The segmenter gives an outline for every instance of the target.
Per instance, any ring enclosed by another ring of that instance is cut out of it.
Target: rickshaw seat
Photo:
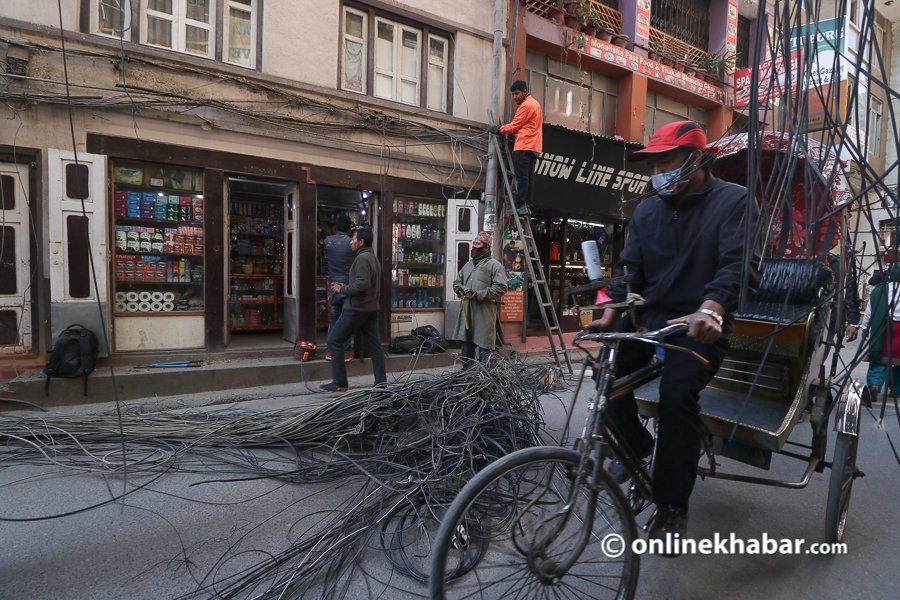
[[[715,377],[700,395],[701,420],[714,436],[739,442],[764,451],[778,451],[784,443],[799,415],[809,364],[812,338],[819,327],[816,323],[822,320],[816,309],[821,302],[822,289],[831,289],[832,271],[819,262],[807,259],[769,259],[764,262],[762,278],[759,289],[742,312],[735,314],[734,327],[730,342],[731,347]],[[640,412],[646,416],[655,416],[659,397],[658,383],[654,382],[635,390]]]
[[[764,261],[762,279],[758,290],[741,312],[734,313],[736,318],[782,323],[805,322],[808,315],[818,302],[820,288],[829,287],[833,278],[830,270],[819,262],[807,259],[768,259]]]

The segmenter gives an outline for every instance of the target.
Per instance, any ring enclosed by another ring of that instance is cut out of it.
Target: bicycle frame
[[[595,391],[589,404],[581,436],[575,440],[573,447],[581,456],[565,505],[553,518],[562,517],[555,526],[545,532],[538,544],[530,546],[540,548],[550,543],[572,515],[578,489],[586,481],[593,493],[589,497],[585,523],[579,538],[577,551],[570,554],[569,559],[555,566],[554,571],[565,573],[574,565],[580,553],[587,545],[591,534],[599,487],[596,483],[602,476],[604,458],[610,455],[622,462],[642,499],[652,499],[652,480],[642,461],[621,439],[604,417],[609,401],[633,390],[656,377],[662,372],[662,364],[652,364],[625,377],[616,386],[615,364],[620,342],[630,340],[657,344],[675,349],[689,351],[657,341],[654,336],[662,338],[685,331],[687,326],[680,324],[645,334],[594,334],[594,337],[605,342],[595,357],[575,340],[575,345],[587,353],[574,397],[568,413],[563,438],[568,433],[568,424],[588,367],[593,366],[599,370],[595,375]],[[530,566],[551,580],[556,574],[542,572],[539,564],[532,564],[533,553],[529,558]],[[540,500],[538,496],[519,515],[525,514],[532,505]],[[586,472],[586,465],[591,465],[590,473]],[[551,483],[549,475],[545,492]],[[560,439],[561,445],[565,446],[565,439]]]

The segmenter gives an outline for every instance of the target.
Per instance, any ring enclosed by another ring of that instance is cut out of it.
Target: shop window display
[[[119,315],[148,314],[179,315],[204,313],[204,216],[203,171],[145,164],[117,163],[113,165],[114,264],[114,314]]]
[[[396,198],[393,205],[394,220],[392,234],[392,289],[391,304],[394,309],[442,310],[444,297],[446,250],[446,204],[422,200]]]

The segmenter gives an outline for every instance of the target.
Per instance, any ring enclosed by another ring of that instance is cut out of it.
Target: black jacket
[[[702,189],[697,193],[674,200],[664,200],[655,195],[644,200],[636,209],[630,224],[625,247],[614,269],[614,276],[623,275],[625,266],[635,279],[631,290],[643,296],[647,303],[641,313],[641,325],[654,329],[665,325],[666,320],[695,312],[705,300],[714,300],[726,309],[725,336],[731,331],[731,320],[728,315],[737,308],[744,264],[745,226],[748,209],[754,222],[758,219],[758,208],[755,202],[748,202],[746,188],[709,176]],[[616,301],[624,301],[626,294],[625,285],[609,288],[609,295]]]

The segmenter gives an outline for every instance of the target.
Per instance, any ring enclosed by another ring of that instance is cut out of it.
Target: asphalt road
[[[332,485],[298,486],[263,480],[189,485],[210,480],[208,473],[171,472],[155,481],[133,474],[129,485],[147,484],[147,488],[129,495],[125,503],[112,503],[70,516],[30,522],[0,522],[0,599],[45,600],[157,599],[178,597],[226,572],[254,562],[266,552],[287,548],[305,527],[312,526],[350,494],[350,490]],[[863,415],[858,464],[867,476],[855,482],[845,537],[847,554],[839,556],[782,555],[683,556],[677,559],[643,556],[637,597],[652,599],[754,599],[817,600],[837,598],[893,599],[900,597],[900,585],[894,572],[900,528],[897,500],[900,495],[900,469],[889,446],[888,435],[900,446],[900,428],[892,406],[882,426],[869,412]],[[692,500],[689,537],[710,539],[717,533],[749,540],[763,536],[819,542],[824,540],[826,494],[829,471],[814,475],[807,489],[789,490],[716,480],[698,481]],[[119,479],[46,466],[0,465],[0,517],[9,518],[48,516],[105,501],[123,486]],[[355,577],[349,598],[409,598],[426,596],[423,585],[395,576],[376,552],[365,562],[370,578]],[[283,387],[256,390],[247,405],[259,409],[314,402],[316,395],[300,396]],[[790,459],[776,459],[769,476],[798,480],[805,465]],[[221,393],[205,397],[155,400],[147,409],[203,403],[224,397]],[[558,431],[564,414],[560,401],[547,396],[545,405],[549,426]],[[808,441],[808,426],[801,423],[792,439]],[[572,424],[580,430],[582,416],[577,409]],[[742,466],[723,459],[723,466],[739,471]],[[230,550],[230,560],[218,562]],[[59,409],[75,413],[84,408]]]

